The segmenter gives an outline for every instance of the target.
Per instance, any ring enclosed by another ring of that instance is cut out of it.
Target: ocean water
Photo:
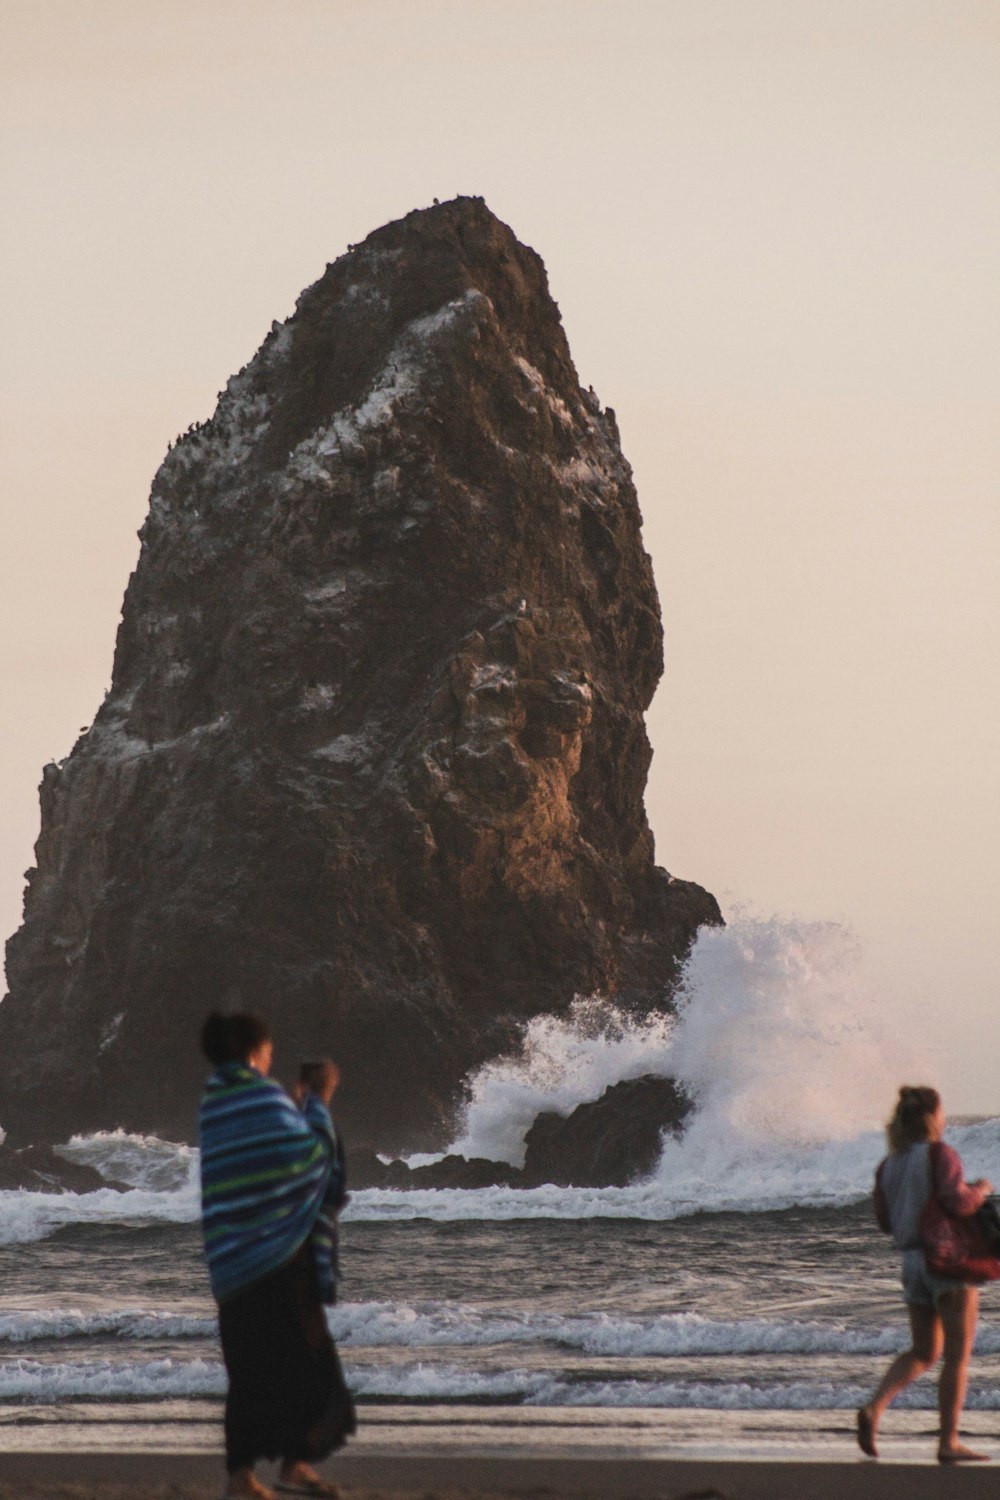
[[[853,1411],[906,1338],[895,1257],[871,1220],[868,1197],[885,1115],[902,1078],[923,1076],[918,1058],[900,1058],[872,1028],[873,1007],[856,947],[840,927],[745,921],[701,939],[688,968],[686,1000],[677,1022],[639,1025],[597,1001],[581,1003],[568,1021],[541,1020],[527,1030],[522,1057],[487,1069],[474,1080],[458,1143],[467,1151],[517,1161],[525,1130],[539,1107],[571,1108],[617,1079],[648,1071],[678,1074],[697,1097],[697,1110],[683,1139],[667,1143],[655,1176],[630,1188],[356,1192],[343,1218],[343,1298],[329,1319],[360,1408],[362,1446],[399,1450],[691,1452],[705,1445],[740,1451],[803,1451],[819,1442],[850,1455]],[[187,1146],[118,1133],[74,1139],[62,1149],[131,1187],[83,1194],[0,1193],[0,1449],[116,1447],[181,1451],[218,1448],[225,1381],[199,1242],[196,1152]],[[970,1432],[1000,1434],[1000,1327],[986,1295],[968,1403]],[[951,1129],[970,1176],[1000,1177],[1000,1118]],[[893,1420],[901,1437],[931,1439],[935,1389],[925,1380],[906,1393]]]

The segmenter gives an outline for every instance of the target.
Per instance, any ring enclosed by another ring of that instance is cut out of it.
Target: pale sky
[[[479,194],[545,260],[581,378],[615,411],[635,475],[664,613],[668,670],[649,720],[655,754],[647,800],[661,864],[763,914],[843,921],[856,933],[901,1036],[921,1030],[952,1109],[1000,1112],[1000,917],[994,868],[1000,831],[1000,714],[994,682],[1000,620],[1000,293],[1000,0],[268,0],[0,0],[0,221],[3,227],[0,663],[6,712],[0,755],[0,936],[15,930],[38,821],[37,785],[44,762],[66,755],[108,686],[116,627],[154,472],[175,435],[212,412],[216,394],[329,261],[384,222],[457,193]]]

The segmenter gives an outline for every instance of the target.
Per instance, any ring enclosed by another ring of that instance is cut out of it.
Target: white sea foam
[[[108,1337],[123,1340],[178,1340],[190,1338],[214,1338],[217,1333],[217,1321],[214,1315],[181,1314],[165,1310],[129,1308],[90,1312],[77,1309],[41,1309],[22,1311],[0,1312],[0,1341],[15,1344],[73,1339],[92,1339]]]
[[[355,1192],[346,1216],[355,1220],[378,1221],[425,1219],[443,1221],[494,1221],[603,1218],[666,1221],[699,1212],[767,1212],[793,1207],[840,1207],[866,1200],[870,1194],[874,1168],[884,1151],[882,1131],[870,1130],[853,1139],[812,1146],[798,1146],[727,1136],[721,1128],[716,1136],[707,1121],[696,1131],[697,1117],[688,1136],[677,1142],[667,1141],[655,1179],[622,1188],[561,1188],[549,1185],[535,1189],[491,1188],[476,1190],[368,1190]],[[982,1175],[1000,1183],[1000,1118],[974,1125],[950,1128],[946,1137],[960,1151],[969,1179]]]
[[[342,1305],[330,1313],[331,1332],[344,1348],[409,1347],[419,1348],[551,1345],[598,1357],[655,1358],[773,1354],[806,1355],[889,1355],[899,1351],[899,1327],[852,1327],[836,1322],[755,1318],[722,1320],[689,1313],[666,1314],[642,1318],[622,1318],[600,1313],[573,1316],[527,1311],[500,1313],[448,1302],[408,1305],[368,1302]],[[979,1354],[1000,1353],[1000,1329],[981,1325],[975,1346]]]
[[[851,1327],[838,1322],[757,1318],[725,1320],[685,1312],[629,1319],[596,1312],[572,1316],[524,1310],[506,1312],[447,1302],[401,1304],[382,1302],[345,1303],[328,1312],[332,1335],[344,1349],[409,1348],[418,1349],[550,1346],[601,1358],[689,1358],[707,1356],[800,1355],[813,1356],[860,1355],[887,1356],[899,1350],[899,1327]],[[71,1309],[17,1311],[0,1314],[0,1342],[11,1344],[112,1338],[125,1344],[131,1341],[174,1342],[216,1340],[218,1327],[214,1315],[183,1314],[163,1309],[123,1308],[93,1312]],[[976,1349],[979,1355],[1000,1354],[1000,1328],[985,1322],[978,1330]]]
[[[87,1194],[62,1193],[50,1194],[22,1190],[0,1192],[0,1244],[25,1243],[39,1240],[68,1225],[90,1223],[190,1223],[198,1218],[198,1198],[186,1191],[167,1193],[133,1190],[122,1193],[111,1189],[101,1189]]]
[[[117,1130],[73,1139],[58,1150],[69,1159],[92,1166],[109,1180],[132,1185],[124,1192],[109,1188],[83,1193],[18,1190],[0,1192],[0,1243],[26,1243],[42,1239],[58,1229],[71,1224],[94,1223],[190,1223],[199,1217],[198,1152],[192,1147]]]
[[[226,1390],[226,1373],[221,1361],[158,1359],[145,1362],[119,1362],[108,1360],[49,1364],[28,1359],[0,1365],[0,1401],[18,1401],[46,1404],[72,1399],[105,1400],[160,1399],[182,1397],[222,1397]]]
[[[348,1368],[349,1381],[357,1396],[430,1401],[509,1401],[537,1407],[579,1407],[744,1410],[853,1410],[871,1394],[867,1384],[804,1378],[760,1381],[700,1380],[569,1380],[544,1371],[515,1369],[492,1373],[423,1362],[411,1366],[384,1368]],[[911,1387],[897,1400],[898,1407],[929,1410],[937,1404],[933,1385]],[[971,1391],[966,1407],[982,1410],[1000,1410],[1000,1390],[983,1385]]]
[[[915,1040],[883,1026],[884,1001],[850,932],[838,924],[741,918],[726,929],[703,929],[687,968],[678,1024],[671,1051],[671,1068],[698,1105],[683,1138],[666,1142],[651,1192],[694,1207],[745,1209],[846,1203],[869,1195],[873,1167],[884,1152],[882,1124],[904,1077],[932,1079],[935,1072]],[[971,1178],[1000,1165],[1000,1121],[952,1131]]]
[[[712,1165],[717,1168],[721,1144],[725,1163],[750,1161],[762,1153],[824,1149],[880,1130],[901,1076],[924,1076],[930,1069],[910,1040],[882,1027],[879,989],[866,972],[860,947],[848,929],[836,923],[763,920],[743,917],[725,929],[702,929],[685,973],[678,1025],[669,1066],[697,1101],[698,1111],[685,1137],[685,1156],[701,1155],[710,1140],[713,1144]],[[666,1152],[662,1169],[666,1177],[678,1166],[676,1150]]]
[[[594,1382],[550,1381],[541,1392],[526,1394],[525,1404],[555,1407],[585,1407],[762,1411],[854,1410],[871,1395],[869,1386],[844,1382],[803,1379],[754,1383],[734,1381],[642,1381],[634,1380]],[[936,1401],[933,1386],[916,1386],[903,1393],[896,1403],[898,1408],[933,1411]],[[1000,1410],[1000,1391],[984,1388],[973,1392],[966,1403],[967,1409]]]
[[[610,1084],[649,1073],[666,1074],[670,1069],[670,1040],[674,1022],[666,1013],[645,1022],[626,1015],[605,1001],[577,1000],[567,1017],[541,1016],[526,1024],[519,1056],[486,1064],[471,1081],[462,1132],[450,1150],[468,1157],[484,1157],[523,1166],[526,1134],[539,1111],[552,1110],[567,1116],[578,1104],[599,1097]]]
[[[734,1381],[709,1379],[572,1379],[544,1370],[515,1369],[483,1371],[452,1364],[417,1361],[409,1365],[347,1365],[348,1381],[357,1397],[440,1402],[497,1401],[540,1407],[580,1407],[743,1410],[814,1410],[855,1408],[868,1392],[865,1386],[848,1381],[801,1378]],[[159,1359],[145,1362],[87,1361],[48,1364],[27,1359],[0,1365],[0,1401],[48,1405],[71,1401],[222,1399],[226,1389],[226,1373],[220,1361]],[[898,1406],[930,1410],[936,1401],[932,1384],[910,1388],[898,1401]],[[972,1388],[967,1404],[971,1409],[1000,1410],[1000,1389],[985,1385]]]
[[[567,1114],[580,1102],[596,1098],[612,1083],[646,1073],[677,1077],[698,1102],[697,1119],[713,1137],[722,1129],[741,1152],[778,1145],[814,1146],[855,1136],[865,1127],[878,1130],[901,1073],[922,1075],[929,1070],[908,1044],[881,1029],[878,989],[866,975],[859,945],[849,930],[836,923],[768,920],[739,916],[725,929],[702,929],[686,967],[677,1022],[662,1014],[641,1022],[603,1001],[578,1001],[567,1018],[538,1017],[525,1027],[520,1056],[486,1065],[473,1079],[462,1131],[452,1150],[517,1163],[523,1160],[523,1134],[541,1109]]]
[[[157,1192],[190,1191],[197,1188],[198,1170],[198,1151],[188,1145],[163,1141],[156,1137],[117,1131],[102,1131],[89,1136],[75,1136],[59,1149],[59,1154],[71,1160],[93,1167],[109,1180],[124,1183],[133,1188]]]
[[[738,917],[725,929],[703,929],[687,966],[677,1021],[661,1015],[639,1022],[605,1003],[579,1001],[567,1018],[538,1017],[526,1027],[520,1056],[489,1064],[476,1075],[456,1151],[515,1162],[523,1159],[525,1130],[540,1109],[566,1113],[620,1079],[648,1073],[677,1077],[696,1103],[683,1137],[667,1140],[653,1180],[624,1189],[497,1189],[459,1195],[359,1194],[354,1211],[362,1217],[601,1217],[669,1218],[699,1210],[758,1211],[803,1204],[842,1205],[866,1197],[882,1146],[881,1126],[901,1076],[934,1076],[910,1042],[882,1029],[880,995],[852,933],[838,924]],[[973,1139],[978,1152],[1000,1161],[1000,1137],[995,1124]]]

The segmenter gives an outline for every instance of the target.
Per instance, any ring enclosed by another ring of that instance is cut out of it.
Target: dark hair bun
[[[202,1028],[200,1040],[203,1053],[213,1065],[218,1066],[228,1062],[245,1061],[265,1042],[271,1040],[269,1028],[263,1018],[250,1013],[236,1013],[228,1015],[213,1011],[207,1018]]]

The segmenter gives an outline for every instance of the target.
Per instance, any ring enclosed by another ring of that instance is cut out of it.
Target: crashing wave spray
[[[449,1150],[467,1157],[484,1157],[522,1166],[525,1158],[525,1135],[537,1115],[546,1110],[568,1115],[581,1103],[598,1098],[610,1084],[652,1073],[665,1077],[671,1070],[669,1058],[674,1019],[662,1013],[643,1020],[627,1015],[607,1001],[577,999],[566,1017],[540,1016],[525,1025],[520,1056],[489,1062],[472,1077],[463,1123],[463,1134]]]
[[[677,1028],[671,1050],[670,1066],[698,1101],[700,1117],[711,1119],[713,1129],[769,1142],[808,1145],[854,1137],[861,1128],[877,1128],[888,1112],[899,1081],[929,1071],[910,1043],[887,1030],[881,1019],[884,1002],[864,970],[860,945],[850,931],[837,923],[740,918],[726,929],[703,929],[685,972]]]
[[[119,1182],[137,1190],[198,1193],[198,1154],[195,1148],[117,1129],[113,1131],[102,1131],[86,1137],[75,1136],[58,1150],[67,1159],[97,1168],[109,1181]]]
[[[901,1080],[934,1075],[910,1038],[902,1038],[883,1024],[884,1000],[865,971],[860,946],[850,931],[839,924],[739,917],[728,929],[702,931],[687,968],[669,1062],[698,1105],[682,1141],[666,1141],[656,1180],[674,1194],[713,1205],[843,1200],[869,1181],[871,1168],[881,1153],[881,1128]]]
[[[522,1163],[525,1133],[538,1112],[552,1109],[564,1115],[618,1081],[648,1073],[677,1078],[697,1105],[684,1138],[666,1143],[654,1186],[689,1205],[849,1198],[868,1175],[880,1125],[904,1076],[934,1076],[909,1043],[891,1034],[881,1023],[882,1000],[865,972],[858,940],[840,924],[737,917],[726,929],[703,929],[686,968],[676,1020],[662,1015],[640,1021],[603,1002],[578,1002],[566,1019],[538,1018],[526,1028],[521,1056],[488,1064],[474,1076],[462,1134],[451,1150]]]

